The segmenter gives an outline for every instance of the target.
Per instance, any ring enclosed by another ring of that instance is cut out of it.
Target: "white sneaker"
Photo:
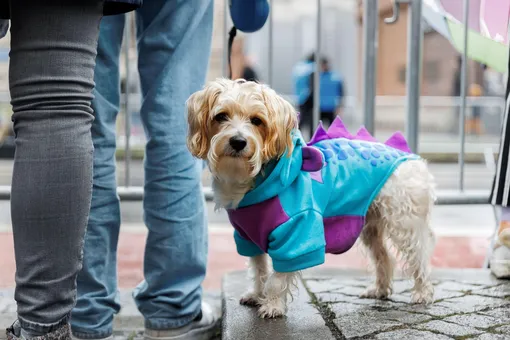
[[[216,334],[220,319],[219,313],[215,312],[211,306],[207,302],[202,302],[202,318],[198,321],[194,321],[187,325],[180,328],[165,330],[157,330],[145,329],[144,339],[147,340],[209,340]]]
[[[490,260],[490,268],[493,274],[499,279],[510,279],[510,248],[501,244],[497,244],[495,247]]]

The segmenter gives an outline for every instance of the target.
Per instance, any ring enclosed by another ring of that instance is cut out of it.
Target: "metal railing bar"
[[[421,95],[420,88],[422,59],[422,40],[423,34],[421,25],[422,19],[422,0],[412,0],[408,7],[407,48],[407,69],[406,76],[407,98],[406,109],[407,113],[406,130],[407,139],[410,149],[417,154],[418,151],[419,127],[420,95]]]
[[[465,125],[466,117],[466,107],[467,87],[466,89],[467,81],[467,75],[468,61],[467,57],[468,41],[468,32],[469,10],[469,0],[464,0],[463,4],[464,36],[463,53],[462,58],[461,81],[461,99],[462,101],[459,120],[460,122],[460,142],[459,165],[460,174],[459,177],[459,188],[461,192],[464,190],[465,171],[465,149],[466,129]]]
[[[489,204],[489,198],[490,192],[488,191],[472,190],[467,190],[461,193],[457,191],[440,191],[436,194],[438,198],[436,204],[441,205],[484,205]],[[143,198],[143,188],[134,186],[126,187],[121,186],[117,188],[117,193],[122,201],[141,201]],[[0,186],[0,200],[10,200],[11,186]],[[203,192],[207,201],[212,201],[213,197],[213,193],[211,187],[203,187]]]
[[[269,86],[273,86],[274,85],[273,80],[273,14],[275,6],[274,7],[273,0],[271,0],[270,7],[269,15],[268,32],[269,37],[268,38],[268,82]]]
[[[363,52],[364,56],[363,61],[363,69],[362,73],[363,81],[363,87],[362,100],[363,106],[362,110],[364,119],[364,124],[368,131],[373,134],[375,127],[375,109],[377,60],[378,38],[378,29],[379,13],[378,0],[372,0],[370,1],[363,1]]]
[[[318,8],[317,10],[316,27],[316,40],[315,63],[314,81],[313,96],[313,107],[312,126],[314,127],[318,126],[320,119],[320,84],[321,62],[321,42],[322,20],[322,15],[321,0],[317,0],[317,4]]]

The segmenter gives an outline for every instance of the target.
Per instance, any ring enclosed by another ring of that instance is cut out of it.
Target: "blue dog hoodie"
[[[293,131],[293,149],[292,154],[269,163],[256,179],[254,188],[247,192],[237,208],[227,210],[230,221],[235,229],[234,236],[238,253],[243,256],[251,257],[266,253],[271,257],[275,272],[289,272],[301,270],[322,264],[326,253],[339,254],[346,252],[353,246],[361,233],[369,206],[397,167],[405,161],[420,158],[411,152],[403,135],[397,132],[384,143],[378,143],[363,126],[353,137],[338,116],[327,131],[320,125],[310,142],[306,144],[298,130]]]

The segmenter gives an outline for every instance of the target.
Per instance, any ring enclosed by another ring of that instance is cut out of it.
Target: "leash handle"
[[[237,29],[234,25],[229,32],[228,43],[228,57],[229,75],[229,79],[232,79],[232,66],[231,61],[232,47],[234,39],[237,34]]]

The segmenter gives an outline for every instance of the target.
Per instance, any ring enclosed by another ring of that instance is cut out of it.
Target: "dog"
[[[203,89],[192,94],[187,101],[187,114],[189,126],[187,145],[193,155],[207,162],[213,178],[212,184],[216,209],[225,208],[235,229],[234,236],[239,254],[249,257],[249,265],[254,275],[253,288],[241,298],[240,303],[258,307],[258,315],[264,319],[285,316],[288,301],[296,284],[301,270],[324,263],[325,253],[341,254],[350,249],[359,237],[367,248],[375,265],[375,283],[361,294],[361,298],[385,299],[391,295],[394,260],[386,242],[388,238],[404,260],[406,269],[414,281],[411,302],[427,304],[433,302],[434,289],[430,279],[430,260],[435,244],[435,237],[430,227],[430,214],[435,201],[434,180],[424,160],[410,152],[402,135],[397,133],[385,143],[379,143],[363,128],[354,136],[349,133],[338,117],[327,132],[321,125],[310,142],[305,144],[298,130],[298,114],[292,105],[268,86],[243,80],[219,79],[205,85]],[[330,216],[339,211],[345,211],[339,216]]]

